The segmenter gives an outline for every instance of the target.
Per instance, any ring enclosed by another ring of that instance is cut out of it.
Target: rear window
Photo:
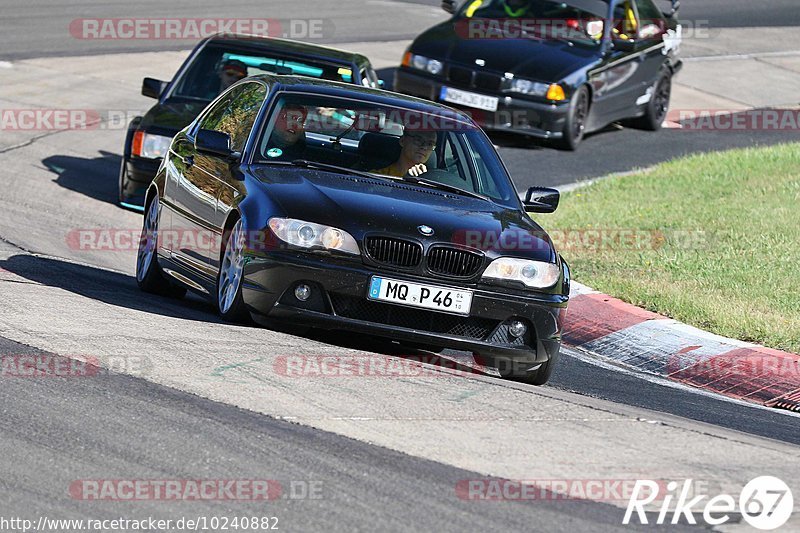
[[[305,76],[318,79],[352,83],[354,75],[351,67],[345,64],[307,59],[299,59],[269,52],[259,53],[250,50],[230,48],[212,44],[207,46],[199,53],[190,66],[177,82],[171,96],[181,98],[210,101],[234,83],[246,77],[269,73]]]

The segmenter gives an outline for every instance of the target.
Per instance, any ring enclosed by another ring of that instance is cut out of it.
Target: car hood
[[[148,131],[152,131],[159,134],[169,134],[173,135],[188,125],[207,106],[207,102],[168,100],[152,107],[143,118],[140,127]]]
[[[466,19],[455,22],[445,22],[427,30],[416,39],[410,48],[413,53],[432,58],[465,65],[476,68],[476,60],[481,59],[486,62],[483,68],[492,71],[512,73],[519,76],[547,82],[559,82],[571,73],[594,63],[598,60],[600,51],[578,45],[572,46],[565,41],[551,40],[516,39],[473,39],[465,38],[466,32],[459,29]]]
[[[483,200],[469,198],[414,185],[306,169],[267,166],[254,168],[254,174],[263,185],[264,192],[283,209],[284,216],[337,227],[347,231],[360,241],[365,234],[372,232],[405,236],[428,243],[452,243],[482,250],[492,257],[503,255],[528,258],[548,262],[556,262],[556,253],[550,237],[521,210],[507,207]],[[434,235],[428,238],[422,236],[418,228],[422,225],[433,227]]]

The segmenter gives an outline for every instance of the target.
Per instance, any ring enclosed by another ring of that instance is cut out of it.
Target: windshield
[[[468,25],[460,30],[472,38],[525,38],[565,40],[583,44],[596,45],[602,40],[605,25],[604,21],[608,13],[608,5],[600,0],[573,0],[569,2],[559,2],[547,0],[473,0],[465,2],[459,13],[459,26]]]
[[[297,59],[270,52],[255,52],[251,49],[209,44],[197,55],[189,68],[177,82],[172,95],[174,97],[211,101],[224,90],[245,77],[268,73],[301,75],[321,79],[351,83],[353,79],[352,67],[344,64],[323,62],[309,59]]]
[[[277,98],[260,138],[257,159],[260,164],[304,160],[370,174],[387,179],[404,180],[421,180],[427,186],[463,190],[473,196],[479,195],[506,205],[518,205],[514,188],[492,145],[475,125],[453,114],[441,115],[374,103],[316,95],[284,93]]]

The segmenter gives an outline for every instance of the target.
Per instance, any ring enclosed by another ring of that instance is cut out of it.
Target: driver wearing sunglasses
[[[428,161],[436,145],[437,135],[435,131],[410,130],[406,128],[403,134],[399,139],[401,150],[398,160],[386,167],[371,171],[375,173],[396,177],[403,177],[408,176],[417,177],[427,172],[427,168],[424,163]]]

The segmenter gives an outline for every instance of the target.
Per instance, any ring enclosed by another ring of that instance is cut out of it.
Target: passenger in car
[[[247,67],[242,61],[236,60],[227,60],[222,66],[219,71],[220,87],[218,94],[224,91],[240,80],[246,78],[248,73]]]
[[[435,131],[412,130],[406,127],[402,135],[399,139],[401,150],[399,157],[395,162],[381,169],[371,170],[371,172],[397,177],[411,176],[417,177],[429,171],[424,163],[428,161],[436,145],[437,135]]]

